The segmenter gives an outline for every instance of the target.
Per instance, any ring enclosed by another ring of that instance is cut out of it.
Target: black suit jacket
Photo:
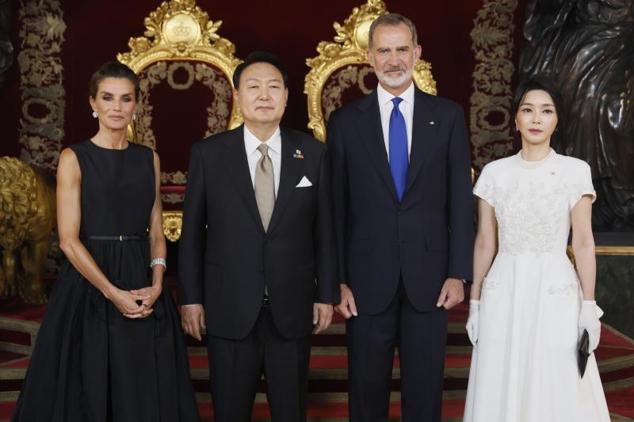
[[[310,334],[312,327],[312,306],[314,302],[333,303],[339,300],[336,278],[336,263],[328,165],[325,145],[303,133],[281,128],[282,152],[280,182],[268,233],[264,230],[258,210],[244,146],[243,127],[212,136],[192,146],[184,209],[184,217],[179,249],[180,304],[204,303],[208,334],[229,339],[240,339],[246,337],[255,323],[262,305],[265,283],[268,290],[274,322],[282,335],[288,338],[297,338]],[[311,187],[295,187],[305,175],[312,183]]]
[[[328,127],[328,142],[332,164],[334,213],[339,263],[338,278],[351,286],[359,312],[372,314],[382,312],[395,296],[401,276],[409,299],[419,311],[433,310],[445,278],[452,277],[470,280],[472,276],[473,242],[473,205],[470,176],[470,153],[463,112],[458,105],[446,99],[428,95],[417,89],[415,93],[412,138],[407,186],[402,202],[398,201],[390,170],[382,131],[377,93],[373,93],[334,112],[330,117]]]

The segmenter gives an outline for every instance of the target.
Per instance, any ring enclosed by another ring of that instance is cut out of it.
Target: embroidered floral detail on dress
[[[492,290],[499,288],[503,283],[498,279],[485,277],[482,287],[483,289]]]
[[[500,252],[516,254],[525,253],[546,253],[559,252],[562,247],[562,230],[568,227],[565,223],[568,218],[567,191],[563,184],[546,183],[542,180],[537,179],[504,187],[499,187],[496,193],[496,216],[498,221]],[[564,234],[564,238],[568,235]]]
[[[565,284],[563,285],[559,284],[549,286],[547,290],[548,294],[556,296],[569,296],[573,295],[577,293],[577,285],[573,284]]]

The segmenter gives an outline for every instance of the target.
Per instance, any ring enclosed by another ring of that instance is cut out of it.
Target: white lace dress
[[[585,375],[581,380],[577,367],[576,352],[581,291],[576,273],[566,254],[571,208],[585,195],[595,197],[589,166],[580,160],[552,152],[541,162],[524,162],[519,154],[493,162],[484,167],[473,193],[494,207],[498,226],[498,253],[483,283],[480,303],[478,344],[473,350],[464,418],[466,422],[601,422],[610,420],[594,354],[590,357]]]

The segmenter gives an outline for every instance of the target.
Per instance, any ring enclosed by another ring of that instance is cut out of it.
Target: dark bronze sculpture
[[[553,145],[559,152],[581,158],[591,165],[598,198],[593,214],[593,224],[598,231],[634,231],[634,0],[529,0],[524,31],[525,43],[520,62],[520,78],[541,75],[552,78],[560,88],[564,101],[564,125],[553,141]]]

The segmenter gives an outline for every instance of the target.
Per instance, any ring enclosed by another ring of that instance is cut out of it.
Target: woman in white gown
[[[550,139],[557,127],[560,98],[548,81],[533,79],[520,84],[513,105],[516,126],[521,136],[522,150],[516,155],[495,161],[485,166],[474,188],[474,193],[478,198],[479,219],[474,256],[474,274],[467,331],[474,346],[467,393],[464,422],[610,422],[609,415],[594,354],[590,356],[585,374],[582,379],[577,366],[577,346],[581,331],[588,330],[591,351],[598,346],[600,334],[600,310],[594,301],[595,279],[594,241],[591,226],[591,208],[595,197],[589,166],[579,159],[560,155],[550,148]],[[565,253],[571,228],[576,271]]]

